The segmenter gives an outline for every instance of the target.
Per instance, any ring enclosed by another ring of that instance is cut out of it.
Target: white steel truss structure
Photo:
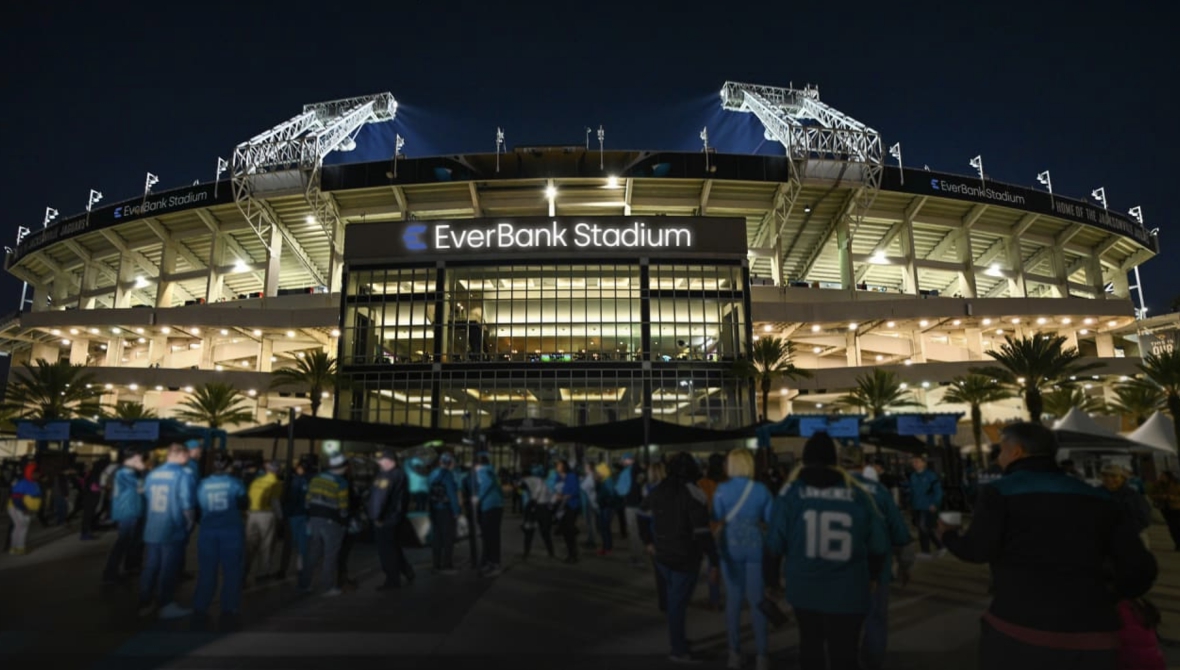
[[[336,257],[340,252],[339,215],[332,200],[322,191],[320,182],[324,157],[335,150],[355,149],[355,136],[365,124],[391,121],[396,117],[397,103],[390,92],[376,94],[305,105],[300,114],[240,144],[235,148],[232,164],[232,182],[236,204],[267,250],[272,253],[273,232],[277,230],[292,249],[299,249],[290,233],[269,207],[264,204],[263,198],[287,193],[302,192],[315,219],[324,230],[330,244],[329,271],[326,277],[329,290],[335,290]],[[296,253],[313,277],[324,276],[306,254]]]
[[[723,108],[732,111],[753,113],[763,125],[765,138],[781,143],[789,159],[789,179],[777,205],[779,232],[768,226],[759,231],[755,244],[759,246],[770,243],[779,248],[781,242],[778,235],[792,211],[803,180],[808,176],[861,182],[853,207],[848,210],[851,218],[849,241],[859,227],[864,215],[872,207],[879,191],[883,165],[882,141],[878,132],[820,101],[818,88],[811,86],[795,89],[726,81],[720,93]]]

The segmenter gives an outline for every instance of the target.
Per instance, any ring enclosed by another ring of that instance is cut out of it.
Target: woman
[[[552,521],[551,505],[553,496],[545,483],[545,469],[543,465],[535,464],[530,469],[530,476],[522,478],[520,487],[523,507],[521,527],[524,535],[524,545],[523,560],[529,558],[534,535],[538,530],[550,558],[555,557],[551,533]]]
[[[710,518],[712,518],[714,497],[718,487],[726,478],[725,465],[726,457],[719,453],[714,453],[708,457],[705,475],[697,482],[697,486],[706,495]],[[720,584],[715,580],[707,580],[708,592],[708,608],[714,611],[722,610]],[[711,527],[715,533],[719,529],[719,525],[715,521]]]
[[[657,461],[648,465],[646,481],[642,490],[642,497],[646,498],[655,487],[666,478],[666,465],[661,461]],[[656,564],[654,555],[649,555],[649,560],[656,579],[659,608],[661,612],[667,612],[667,592],[666,583]],[[637,515],[637,524],[646,524],[650,527],[652,523],[652,517],[649,513],[640,511]]]
[[[41,487],[37,482],[37,465],[31,462],[25,465],[23,476],[13,487],[10,494],[8,505],[8,513],[13,525],[9,554],[16,555],[24,555],[26,551],[26,543],[29,526],[34,515],[41,509],[42,503]]]
[[[722,576],[725,582],[729,656],[728,668],[738,670],[743,666],[740,646],[742,602],[748,602],[752,618],[757,655],[756,670],[765,670],[768,666],[767,620],[759,606],[763,598],[764,586],[762,565],[764,544],[762,526],[769,523],[772,509],[773,497],[765,485],[754,480],[754,459],[748,449],[740,448],[730,452],[726,460],[726,469],[729,479],[717,487],[712,508],[713,520],[721,524],[719,548]]]
[[[567,555],[565,562],[571,564],[577,563],[578,559],[576,539],[577,529],[577,519],[581,510],[581,491],[580,484],[577,474],[571,470],[567,461],[559,460],[556,466],[557,476],[559,529],[565,541],[567,549]]]
[[[613,538],[611,528],[611,522],[619,503],[615,490],[614,481],[610,467],[605,463],[600,463],[595,470],[596,492],[598,507],[596,522],[602,539],[602,545],[597,554],[604,557],[610,555],[613,550]]]
[[[585,519],[587,531],[587,540],[584,547],[593,551],[597,547],[596,534],[597,521],[599,509],[599,503],[597,495],[597,489],[598,483],[593,462],[585,461],[583,468],[583,472],[580,482],[582,510]]]

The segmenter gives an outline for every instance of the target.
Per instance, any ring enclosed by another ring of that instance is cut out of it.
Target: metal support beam
[[[836,233],[838,228],[842,223],[848,225],[847,221],[856,205],[860,189],[856,189],[848,195],[840,209],[834,217],[807,259],[802,265],[800,271],[794,273],[792,277],[805,278],[818,260],[828,243]],[[853,287],[844,287],[850,289]]]
[[[713,179],[705,179],[700,192],[698,212],[699,212],[698,216],[706,216],[710,193],[713,186]]]
[[[483,217],[483,210],[481,206],[478,191],[474,181],[468,182],[468,183],[472,206],[473,216],[477,218]]]

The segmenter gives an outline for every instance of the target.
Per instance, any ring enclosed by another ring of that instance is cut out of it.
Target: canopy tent
[[[582,426],[574,426],[553,430],[552,439],[559,442],[575,442],[597,446],[609,450],[640,447],[646,444],[672,445],[703,444],[747,440],[750,436],[749,431],[735,430],[719,430],[676,424],[654,419],[649,420],[648,429],[645,434],[643,417],[620,421]]]
[[[1128,439],[1145,445],[1174,456],[1177,452],[1177,441],[1173,422],[1160,411],[1156,412],[1134,431],[1125,436]]]
[[[184,442],[195,439],[201,440],[206,448],[216,448],[225,449],[228,434],[224,430],[192,425],[173,419],[142,419],[129,421],[117,419],[103,419],[100,423],[102,434],[102,443],[113,446],[140,445],[147,444],[153,446]]]
[[[753,427],[760,448],[770,446],[771,437],[776,435],[787,436],[808,437],[817,432],[826,432],[833,437],[852,439],[859,445],[862,423],[866,415],[793,414],[775,423],[765,423]]]
[[[434,428],[406,425],[394,425],[300,415],[293,422],[294,430],[291,436],[291,425],[277,422],[235,432],[232,437],[278,439],[288,438],[314,440],[337,440],[341,442],[372,446],[409,447],[436,440],[459,441],[463,434],[460,430]]]
[[[1117,454],[1141,453],[1151,451],[1151,447],[1133,440],[1115,435],[1107,435],[1063,429],[1054,429],[1058,442],[1059,451],[1084,451]]]
[[[38,442],[58,442],[67,443],[71,441],[78,441],[91,444],[99,444],[104,443],[103,433],[99,424],[86,419],[38,420],[23,419],[14,421],[17,439],[26,439]]]
[[[1053,429],[1098,436],[1114,436],[1115,433],[1101,426],[1090,416],[1075,406],[1062,418],[1054,422]]]
[[[485,430],[480,431],[489,440],[495,442],[513,442],[520,438],[551,439],[557,430],[566,428],[567,424],[550,419],[525,417],[517,419],[508,419],[497,422]]]

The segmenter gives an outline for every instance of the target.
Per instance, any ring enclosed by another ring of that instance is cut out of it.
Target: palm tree
[[[813,377],[810,371],[796,367],[793,362],[794,344],[786,339],[768,337],[757,340],[752,347],[750,359],[736,362],[735,375],[741,378],[753,379],[757,382],[761,396],[762,418],[768,421],[768,409],[769,397],[774,381],[780,377],[793,380]]]
[[[996,359],[999,365],[970,370],[995,379],[1023,397],[1030,422],[1039,423],[1044,410],[1043,392],[1054,386],[1069,386],[1073,377],[1104,366],[1101,362],[1082,363],[1080,353],[1075,348],[1065,349],[1065,336],[1036,335],[1016,339],[1008,338],[998,351],[988,351],[989,355]]]
[[[838,399],[837,403],[844,406],[853,407],[867,411],[871,418],[876,418],[883,414],[886,410],[920,406],[906,390],[896,373],[876,368],[868,373],[857,378],[857,386],[854,390]]]
[[[1148,379],[1160,388],[1164,396],[1164,402],[1173,421],[1176,434],[1180,436],[1180,351],[1174,350],[1163,350],[1160,354],[1150,353],[1146,355],[1138,366]]]
[[[1101,399],[1088,395],[1083,388],[1075,386],[1058,386],[1043,394],[1043,409],[1044,413],[1058,419],[1063,418],[1072,409],[1077,409],[1088,414],[1104,411],[1105,407]]]
[[[55,420],[94,416],[102,413],[99,400],[104,390],[95,381],[94,375],[86,370],[86,366],[63,360],[51,363],[44,359],[37,359],[34,366],[25,365],[14,373],[14,379],[8,387],[5,407],[16,419]]]
[[[317,350],[297,359],[294,366],[273,371],[271,388],[283,386],[294,386],[308,389],[310,395],[311,415],[318,416],[324,392],[336,388],[338,384],[338,378],[336,361],[323,350]]]
[[[218,428],[224,426],[254,421],[254,413],[248,409],[247,400],[237,389],[227,383],[208,383],[196,389],[188,398],[179,403],[181,408],[175,413],[180,419],[193,423],[204,424],[211,428]]]
[[[1012,398],[1011,390],[997,384],[993,378],[978,374],[967,374],[953,379],[942,399],[943,404],[951,403],[969,405],[973,436],[975,441],[977,462],[982,466],[985,462],[982,444],[982,405]]]
[[[109,414],[111,418],[126,421],[131,421],[147,419],[154,419],[158,418],[154,410],[146,409],[142,402],[124,401],[118,401],[113,409]]]
[[[1141,426],[1154,412],[1163,408],[1165,404],[1165,395],[1162,389],[1149,380],[1135,380],[1116,385],[1113,390],[1118,399],[1108,404],[1107,409],[1112,414],[1133,417],[1137,426]]]

